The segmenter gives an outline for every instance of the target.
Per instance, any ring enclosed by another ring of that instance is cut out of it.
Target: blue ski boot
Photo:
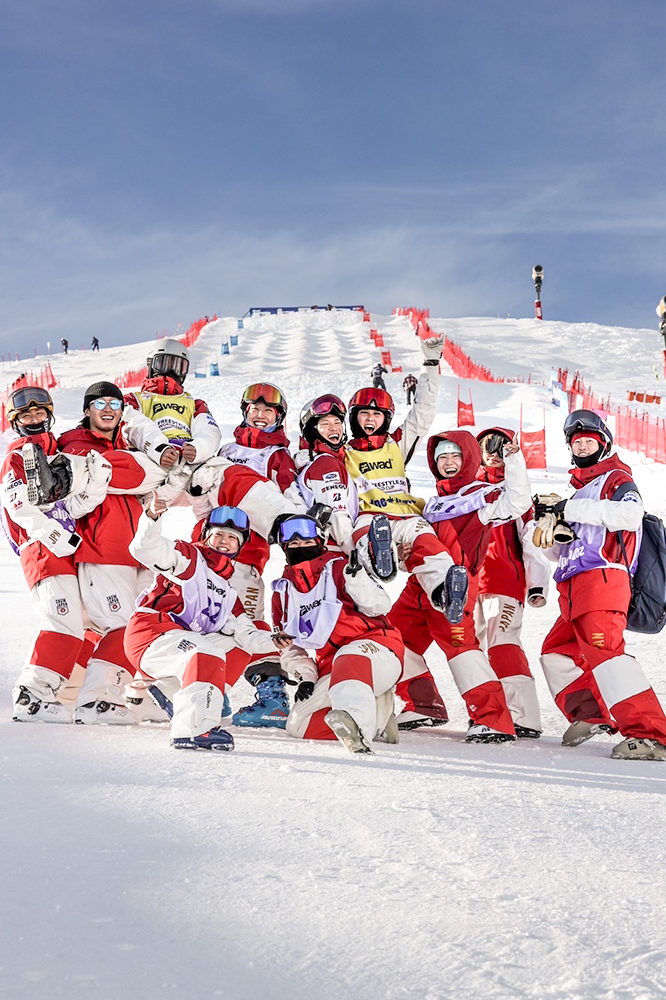
[[[437,586],[432,594],[432,602],[434,606],[442,611],[450,624],[458,624],[462,621],[467,600],[469,582],[466,567],[453,564],[448,570],[445,581]]]
[[[268,676],[260,674],[251,678],[251,683],[256,687],[256,691],[254,704],[243,707],[233,715],[233,724],[237,726],[257,728],[266,727],[285,728],[290,708],[287,694],[285,677],[278,675]]]
[[[368,533],[368,552],[374,572],[379,580],[387,582],[395,578],[397,571],[393,550],[390,521],[385,514],[376,514],[372,519]]]
[[[227,720],[231,719],[232,713],[231,705],[228,696],[225,691],[224,697],[222,715],[222,720]]]
[[[219,727],[215,727],[208,732],[192,737],[180,737],[171,739],[171,747],[178,749],[210,750],[215,751],[229,751],[234,749],[234,740],[232,735]]]

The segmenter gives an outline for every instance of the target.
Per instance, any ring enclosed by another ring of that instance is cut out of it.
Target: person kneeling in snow
[[[315,519],[306,515],[294,515],[279,525],[279,542],[287,561],[283,577],[273,583],[273,621],[295,639],[283,655],[285,668],[301,679],[287,723],[287,732],[296,738],[315,739],[338,739],[351,753],[372,754],[371,741],[382,733],[386,742],[399,742],[393,711],[393,691],[401,673],[404,648],[400,634],[384,617],[391,604],[390,596],[360,566],[354,552],[350,558],[326,551],[324,533]],[[307,650],[313,650],[314,660],[308,655]]]
[[[158,682],[158,693],[172,693],[172,747],[231,751],[234,745],[233,737],[220,726],[223,709],[227,654],[237,646],[251,653],[267,653],[289,646],[292,640],[283,634],[259,631],[246,615],[237,593],[228,581],[233,572],[232,549],[238,550],[248,534],[247,518],[245,530],[216,526],[216,511],[211,512],[199,542],[172,541],[162,537],[159,520],[167,505],[155,495],[141,517],[130,550],[134,557],[157,574],[152,588],[142,595],[126,629],[125,652],[139,674]]]

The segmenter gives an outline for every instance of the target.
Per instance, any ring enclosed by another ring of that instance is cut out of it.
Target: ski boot
[[[464,566],[454,565],[449,568],[445,580],[435,588],[431,596],[432,605],[442,611],[450,624],[458,624],[462,621],[468,592],[469,583],[467,571]]]
[[[330,710],[324,718],[324,722],[328,725],[338,739],[351,754],[373,754],[373,750],[351,715],[344,710]]]
[[[448,719],[437,718],[432,716],[421,715],[412,711],[402,711],[398,717],[397,722],[398,729],[401,731],[412,731],[421,728],[432,728],[447,725]]]
[[[74,714],[74,720],[75,724],[100,725],[137,725],[140,717],[128,706],[109,702],[105,700],[98,700],[77,707]]]
[[[22,722],[72,723],[72,708],[68,705],[64,705],[57,701],[46,701],[31,691],[27,687],[21,686],[14,705],[13,721]]]
[[[170,742],[172,747],[176,749],[187,749],[221,751],[229,751],[234,749],[234,740],[232,735],[220,727],[215,727],[207,732],[196,736],[172,738]]]
[[[49,464],[48,459],[40,445],[34,442],[27,442],[22,449],[22,455],[25,469],[28,498],[29,502],[35,506],[52,503],[67,496],[71,490],[73,482],[71,464],[65,455],[57,454]]]
[[[517,739],[539,739],[542,734],[541,731],[531,728],[514,724]]]
[[[394,555],[390,522],[386,514],[377,514],[372,519],[367,537],[368,547],[368,553],[375,576],[383,582],[388,582],[395,578],[397,571],[396,561]]]
[[[376,742],[380,742],[388,744],[398,744],[400,741],[400,729],[394,712],[392,712],[383,730],[378,731],[374,739]]]
[[[511,742],[517,738],[512,734],[508,734],[494,729],[482,724],[474,724],[469,727],[465,742],[468,743],[480,743],[485,744]]]
[[[255,728],[270,727],[284,729],[289,715],[289,702],[286,690],[286,678],[281,675],[271,675],[257,674],[252,677],[250,681],[256,689],[255,700],[253,704],[241,708],[233,715],[232,722],[237,726]]]
[[[588,740],[594,736],[601,733],[612,733],[617,731],[612,725],[604,723],[595,724],[582,721],[574,721],[567,729],[563,735],[562,740],[562,746],[577,746]]]
[[[168,722],[173,716],[173,706],[171,701],[165,693],[154,683],[136,676],[131,682],[126,685],[123,692],[126,704],[137,716],[138,722]]]
[[[666,760],[666,746],[663,744],[651,739],[642,739],[629,737],[614,747],[610,757],[616,759],[649,760],[661,761]]]

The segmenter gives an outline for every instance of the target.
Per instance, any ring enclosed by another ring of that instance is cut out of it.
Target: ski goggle
[[[485,449],[488,454],[501,454],[504,447],[509,441],[507,437],[498,433],[492,433],[483,437],[480,442],[481,446]]]
[[[280,390],[274,385],[267,383],[256,383],[248,387],[243,394],[241,405],[255,403],[261,400],[268,406],[281,408],[286,412],[286,402]]]
[[[332,414],[337,416],[341,413],[343,418],[346,413],[346,407],[343,401],[338,397],[331,394],[318,397],[311,403],[309,409],[314,416],[320,417]]]
[[[153,371],[159,374],[166,374],[171,372],[177,376],[183,376],[187,374],[189,369],[189,361],[185,358],[176,355],[164,354],[156,354],[149,360],[149,364]]]
[[[10,397],[9,405],[12,410],[19,411],[33,407],[47,408],[52,411],[53,407],[53,403],[50,395],[47,390],[40,387],[29,386],[15,390]]]
[[[357,391],[352,397],[349,403],[349,409],[376,409],[389,412],[393,416],[394,410],[394,405],[393,400],[389,393],[383,390],[374,388],[364,388]]]
[[[206,530],[217,527],[219,528],[232,527],[242,532],[249,531],[249,520],[247,514],[238,508],[225,505],[214,509],[209,515],[206,521]]]
[[[113,398],[108,401],[102,398],[94,399],[91,404],[96,410],[101,411],[105,409],[108,405],[112,410],[117,411],[123,408],[123,402],[117,398]]]
[[[280,524],[279,531],[279,543],[283,545],[296,538],[305,540],[314,539],[312,540],[320,539],[320,530],[316,522],[309,518],[296,516],[286,520]]]

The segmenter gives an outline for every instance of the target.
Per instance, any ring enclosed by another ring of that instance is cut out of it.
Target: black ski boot
[[[67,496],[71,490],[73,480],[70,463],[66,456],[58,454],[50,464],[41,446],[33,442],[28,442],[23,446],[22,451],[29,502],[35,506],[52,503]]]
[[[368,553],[374,572],[378,579],[387,582],[393,579],[397,573],[397,568],[394,557],[390,522],[386,514],[378,514],[373,516],[368,533]]]
[[[454,565],[449,568],[444,582],[438,585],[432,593],[432,601],[433,605],[443,611],[444,615],[451,624],[458,624],[462,621],[468,592],[469,583],[467,571],[464,566]]]

